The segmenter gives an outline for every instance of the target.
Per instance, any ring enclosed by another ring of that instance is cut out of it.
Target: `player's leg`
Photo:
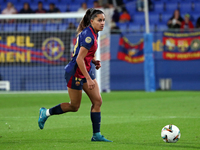
[[[68,103],[62,103],[55,106],[49,109],[43,108],[45,107],[40,108],[40,113],[39,117],[38,124],[41,130],[42,129],[44,128],[44,125],[49,116],[53,115],[57,115],[62,114],[68,112],[74,112],[78,111],[78,110],[80,106],[82,94],[82,90],[77,90],[69,88],[68,89],[68,93],[70,98],[70,102]]]
[[[101,135],[100,131],[101,115],[101,108],[102,100],[99,89],[98,84],[96,80],[97,79],[92,80],[95,82],[95,88],[92,90],[88,89],[87,83],[84,83],[83,85],[83,89],[90,99],[92,103],[91,110],[91,118],[93,130],[93,135],[91,141],[98,141],[113,142],[109,140],[108,140],[102,135]]]

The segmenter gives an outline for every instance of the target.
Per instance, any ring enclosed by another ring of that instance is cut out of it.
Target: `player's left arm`
[[[95,60],[97,59],[93,58],[92,63],[96,66],[94,67],[98,70],[101,66],[101,61],[99,60]]]

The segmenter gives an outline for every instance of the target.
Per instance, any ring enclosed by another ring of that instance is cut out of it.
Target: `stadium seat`
[[[64,19],[64,23],[70,23],[70,22],[74,23],[78,20],[75,18],[67,18],[69,19]]]
[[[9,1],[10,2],[14,5],[15,5],[19,2],[16,0],[7,0],[6,3],[6,5]]]
[[[25,23],[21,24],[17,24],[17,31],[22,32],[28,32],[30,29],[30,24],[28,23]]]
[[[159,23],[161,24],[156,24],[156,28],[157,32],[162,32],[167,30],[168,28],[167,24],[165,24]]]
[[[59,24],[58,27],[58,31],[66,31],[68,26],[68,24]]]
[[[149,13],[149,20],[151,24],[153,24],[157,23],[161,21],[160,18],[160,17],[159,13]]]
[[[149,28],[150,30],[150,32],[154,32],[155,30],[155,25],[154,24],[150,24]],[[146,32],[146,26],[145,25],[141,25],[141,28],[143,32]]]
[[[161,17],[162,19],[161,20],[163,21],[161,22],[166,24],[168,21],[173,15],[173,13],[171,14],[168,13],[164,13],[160,16],[163,16]]]
[[[178,10],[178,3],[176,2],[166,2],[165,5],[165,10],[169,13],[173,13],[177,8]]]
[[[84,1],[85,3],[85,0],[73,0],[73,4],[74,4],[78,5],[78,3],[81,8],[81,5]],[[93,1],[91,0],[86,1],[88,2],[93,3]]]
[[[195,23],[200,16],[200,14],[192,14],[193,21],[195,21]]]
[[[145,22],[145,20],[144,13],[140,12],[138,13],[136,13],[133,18],[134,23],[137,24],[144,24]]]
[[[67,5],[64,5],[60,4],[55,6],[62,12],[66,12],[67,9]]]
[[[200,2],[195,2],[194,5],[194,11],[198,13],[200,13]]]
[[[44,30],[44,25],[42,24],[32,24],[31,27],[31,31],[38,32],[36,31],[40,32]]]
[[[134,32],[132,31],[141,32],[141,25],[132,23],[131,21],[128,25],[128,29],[130,33]]]
[[[157,3],[155,0],[154,5],[154,11],[157,12],[163,12],[164,6],[163,7],[163,2],[158,1]]]
[[[87,2],[87,7],[89,8],[93,8],[94,7],[93,3],[91,3]]]
[[[6,8],[7,7],[7,3],[3,2],[5,3],[1,3],[0,7],[1,5],[1,13],[2,11],[2,10]]]
[[[4,24],[3,29],[4,31],[9,32],[15,32],[16,30],[16,24],[6,24],[8,23]]]
[[[126,3],[125,6],[129,14],[132,15],[136,12],[137,12],[136,7],[136,6],[135,2],[128,2],[130,3]]]
[[[15,4],[15,8],[17,11],[18,12],[23,8],[23,4],[17,4],[16,6]]]
[[[192,6],[191,2],[183,2],[181,3],[180,4],[180,10],[181,14],[184,14],[188,12],[192,11]]]
[[[122,32],[126,32],[128,28],[128,24],[126,23],[117,23],[117,25],[121,31]]]
[[[58,24],[46,24],[45,26],[45,30],[48,31],[57,31],[58,29]]]
[[[0,31],[3,31],[3,26],[4,25],[0,24]]]
[[[78,9],[80,8],[80,5],[70,5],[70,10],[71,12],[75,12],[79,10]]]

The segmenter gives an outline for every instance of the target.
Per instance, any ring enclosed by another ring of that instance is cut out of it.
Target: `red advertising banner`
[[[170,32],[164,32],[163,35],[163,43],[164,49],[163,54],[163,58],[167,60],[193,60],[200,59],[200,32],[182,32],[178,33]]]

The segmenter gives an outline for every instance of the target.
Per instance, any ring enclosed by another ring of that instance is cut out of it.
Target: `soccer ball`
[[[164,142],[171,143],[176,143],[180,138],[181,134],[179,128],[177,126],[170,124],[171,125],[167,125],[162,128],[161,132],[161,136]]]

